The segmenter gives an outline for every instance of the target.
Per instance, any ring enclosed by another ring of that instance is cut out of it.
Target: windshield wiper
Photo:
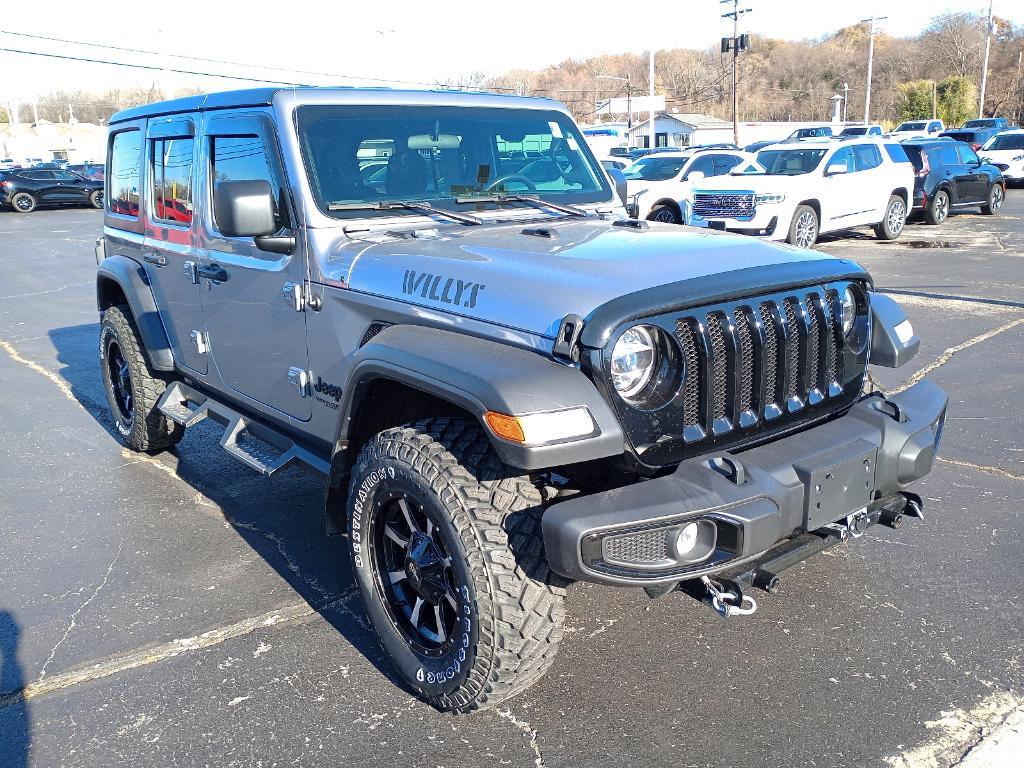
[[[523,202],[538,208],[545,208],[576,216],[586,217],[588,215],[586,211],[578,207],[551,202],[537,197],[513,193],[500,193],[487,195],[455,197],[456,204]]]
[[[329,211],[390,210],[406,210],[429,214],[435,214],[468,225],[478,225],[483,224],[482,220],[474,216],[437,208],[426,201],[381,201],[377,202],[339,203],[331,203],[327,206]]]

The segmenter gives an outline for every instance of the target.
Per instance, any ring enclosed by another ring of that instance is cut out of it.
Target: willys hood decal
[[[321,265],[326,278],[343,282],[351,289],[454,313],[554,339],[563,316],[572,312],[586,319],[596,308],[617,297],[670,283],[773,264],[835,260],[826,254],[760,241],[753,238],[654,222],[647,230],[612,225],[610,221],[563,219],[544,223],[516,223],[459,228],[443,227],[425,236],[398,235],[363,239],[340,238]]]

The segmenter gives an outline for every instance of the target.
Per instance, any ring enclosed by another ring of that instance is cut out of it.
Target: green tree
[[[932,82],[927,80],[919,80],[903,83],[898,86],[901,98],[899,109],[899,114],[901,121],[932,118]]]
[[[977,87],[971,78],[958,75],[947,77],[936,85],[939,115],[947,126],[958,126],[974,115],[977,108]]]

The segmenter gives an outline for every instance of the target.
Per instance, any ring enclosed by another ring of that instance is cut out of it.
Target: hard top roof
[[[278,94],[290,94],[300,103],[307,98],[318,103],[326,103],[333,95],[348,103],[400,103],[404,100],[421,103],[425,100],[439,104],[449,103],[454,105],[510,107],[514,106],[557,107],[558,101],[541,97],[529,97],[449,90],[405,90],[380,87],[375,88],[291,86],[279,86],[210,93],[157,102],[119,111],[111,117],[109,123],[113,124],[141,118],[208,110],[271,105]]]

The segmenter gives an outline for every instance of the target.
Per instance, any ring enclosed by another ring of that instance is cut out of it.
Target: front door
[[[863,201],[857,193],[859,187],[852,149],[848,146],[838,150],[822,164],[822,171],[825,175],[824,182],[826,193],[821,199],[822,217],[820,224],[820,231],[830,231],[854,226],[858,212],[863,209]],[[828,170],[836,166],[846,167],[846,172],[829,174]]]
[[[230,238],[219,233],[213,203],[217,181],[268,180],[278,202],[279,229],[294,229],[295,215],[291,207],[275,134],[270,120],[256,112],[208,117],[203,187],[206,203],[202,217],[202,261],[200,277],[205,325],[215,367],[224,385],[245,398],[301,421],[311,418],[311,399],[305,384],[308,367],[305,316],[301,301],[296,302],[296,290],[301,294],[306,276],[305,257],[300,237],[294,254],[283,255],[260,250],[252,238]]]
[[[192,214],[196,148],[194,122],[185,116],[170,121],[150,122],[146,145],[146,224],[143,246],[143,260],[176,363],[184,370],[206,375],[208,369],[208,352],[203,333],[200,287],[197,277],[198,252]],[[185,214],[172,215],[168,200],[179,201]],[[116,156],[117,143],[112,148]]]
[[[959,202],[982,202],[986,200],[989,192],[989,181],[987,175],[981,171],[981,161],[975,151],[969,146],[965,144],[957,144],[956,150],[962,166],[961,170],[962,178],[961,186],[965,197]]]
[[[72,202],[83,203],[88,202],[88,190],[84,179],[76,174],[65,170],[53,170],[53,174],[56,181],[60,200],[67,202]]]

